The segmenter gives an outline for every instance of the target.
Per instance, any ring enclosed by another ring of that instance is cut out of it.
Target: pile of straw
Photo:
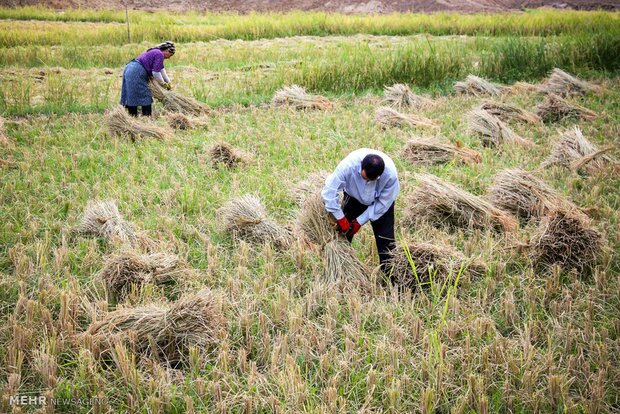
[[[297,224],[307,240],[318,245],[322,249],[324,262],[324,276],[326,280],[333,282],[341,282],[346,286],[352,286],[362,287],[367,286],[370,271],[358,258],[350,243],[335,230],[337,225],[333,216],[326,211],[322,197],[319,193],[315,193],[306,200],[298,217]]]
[[[510,92],[514,93],[525,92],[529,92],[536,93],[540,92],[540,90],[539,85],[529,83],[525,82],[516,82],[509,88]]]
[[[209,155],[211,159],[212,165],[216,168],[223,166],[227,168],[234,168],[241,164],[246,163],[249,159],[248,155],[245,154],[236,150],[227,143],[223,142],[220,142],[213,145],[209,150]]]
[[[401,113],[392,108],[384,106],[377,109],[375,115],[375,120],[382,128],[395,127],[401,127],[406,126],[415,127],[415,126],[436,128],[438,126],[434,122],[424,117],[418,115]]]
[[[540,117],[533,113],[509,104],[487,101],[482,103],[479,109],[483,110],[495,116],[504,122],[508,122],[512,120],[533,124],[536,124],[542,122]]]
[[[155,81],[151,81],[149,84],[149,88],[153,97],[162,103],[165,109],[174,112],[176,112],[188,115],[199,116],[207,114],[210,112],[210,108],[206,104],[202,103],[191,97],[188,97],[171,90],[169,91],[164,89]]]
[[[413,109],[417,110],[434,105],[432,100],[426,97],[414,94],[406,84],[395,84],[389,87],[385,87],[384,92],[384,98],[383,102],[387,105],[400,110],[407,109]]]
[[[97,236],[112,242],[116,242],[127,243],[133,246],[140,243],[142,236],[138,235],[131,224],[123,219],[114,200],[100,201],[90,200],[86,208],[80,224],[76,230],[80,234]]]
[[[152,304],[135,307],[120,308],[106,314],[99,320],[92,323],[84,333],[91,336],[94,343],[107,348],[111,347],[118,341],[132,344],[139,352],[162,355],[169,361],[179,361],[187,357],[187,351],[190,346],[206,349],[215,344],[226,325],[226,321],[221,309],[218,297],[208,289],[204,289],[196,293],[186,294],[173,304]]]
[[[419,220],[425,220],[432,224],[471,229],[486,229],[491,228],[502,231],[514,231],[517,226],[517,221],[513,216],[499,209],[483,199],[444,181],[433,175],[427,174],[421,174],[417,177],[420,183],[408,200],[408,207],[405,212],[405,219],[407,223],[412,224]]]
[[[277,106],[285,106],[292,107],[296,109],[320,109],[324,110],[330,108],[334,105],[326,98],[319,95],[309,95],[303,87],[296,85],[284,87],[280,90],[277,91],[272,99],[272,105]]]
[[[5,125],[4,126],[5,121],[3,117],[0,117],[0,146],[7,146],[10,144],[10,140],[6,134]]]
[[[571,118],[591,120],[596,119],[596,114],[592,111],[579,105],[571,104],[556,94],[548,93],[543,102],[535,107],[536,113],[544,122],[557,122],[565,118]]]
[[[161,253],[156,253],[143,255],[130,251],[114,255],[107,260],[99,275],[106,288],[110,294],[120,300],[124,299],[128,295],[132,289],[138,289],[143,285],[149,283],[160,285],[175,281],[178,275],[177,267],[179,259],[176,255],[172,255]]]
[[[489,146],[497,146],[506,143],[527,146],[534,146],[533,142],[518,135],[497,117],[484,110],[476,109],[469,113],[469,128],[471,133],[480,137],[484,145]]]
[[[577,78],[560,69],[556,68],[552,70],[551,74],[545,82],[540,87],[541,92],[557,94],[561,96],[576,95],[583,95],[590,91],[598,91],[600,88],[596,85],[590,83]]]
[[[297,205],[301,207],[310,195],[321,192],[325,184],[325,182],[330,173],[326,171],[317,171],[307,175],[305,179],[298,182],[293,185],[290,192],[295,203]]]
[[[611,146],[600,150],[597,147],[584,137],[580,127],[575,127],[561,134],[559,139],[555,144],[549,156],[541,164],[542,168],[554,165],[558,165],[570,168],[575,171],[581,171],[590,174],[596,173],[602,169],[607,165],[618,165],[618,162],[612,157],[605,153],[615,147]]]
[[[291,235],[288,229],[279,225],[270,219],[265,208],[257,196],[247,194],[243,196],[229,201],[218,210],[218,215],[224,230],[251,242],[258,243],[271,242],[282,248],[286,248],[290,246],[291,242]]]
[[[135,140],[141,137],[151,137],[162,140],[171,137],[171,130],[159,127],[149,122],[142,122],[131,116],[123,106],[117,106],[117,107],[107,112],[106,117],[110,134],[114,136],[126,136],[134,140]]]
[[[448,279],[455,280],[461,270],[476,274],[485,272],[484,266],[471,260],[452,248],[420,242],[409,242],[404,246],[398,246],[392,251],[390,262],[388,266],[393,284],[414,290],[419,287],[428,286],[431,282],[441,284]]]
[[[602,234],[594,228],[589,218],[583,214],[575,211],[558,210],[543,218],[538,230],[531,240],[528,247],[530,259],[538,268],[545,268],[552,265],[558,265],[566,269],[576,269],[580,271],[590,268],[596,264],[605,246]]]
[[[454,88],[457,93],[476,96],[499,96],[502,91],[502,86],[490,82],[474,75],[468,75],[464,81],[455,82]]]
[[[445,163],[452,161],[452,160],[460,162],[472,164],[481,162],[482,159],[480,153],[465,147],[442,142],[436,138],[415,137],[409,140],[401,153],[401,157],[414,164],[420,164],[431,165]]]
[[[497,174],[492,185],[488,188],[488,198],[494,205],[503,210],[509,211],[516,215],[525,219],[534,218],[539,218],[561,208],[567,210],[576,210],[579,208],[539,178],[528,172],[520,169],[506,169]]]
[[[183,130],[187,130],[202,127],[206,125],[206,122],[200,118],[190,117],[178,112],[173,112],[167,116],[168,124],[174,129]]]

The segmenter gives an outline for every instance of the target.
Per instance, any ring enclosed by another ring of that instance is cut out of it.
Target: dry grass
[[[178,277],[179,273],[177,270],[179,260],[177,256],[163,253],[156,253],[143,255],[132,251],[126,251],[112,256],[106,260],[105,264],[98,276],[104,284],[108,292],[117,299],[122,300],[129,294],[132,289],[138,289],[143,285],[150,283],[156,285],[160,285],[175,281]]]
[[[465,147],[443,142],[436,138],[418,137],[414,137],[408,141],[401,153],[401,157],[414,164],[432,165],[456,161],[471,164],[480,163],[482,160],[480,153]]]
[[[487,101],[482,103],[479,109],[483,110],[495,116],[504,122],[508,122],[514,120],[531,124],[537,124],[543,121],[540,117],[533,113],[509,104]]]
[[[450,247],[442,246],[421,242],[406,242],[404,246],[399,246],[394,249],[390,261],[391,277],[393,284],[414,290],[419,287],[429,286],[431,280],[435,283],[443,284],[448,279],[455,280],[461,270],[477,274],[484,273],[484,266],[467,258],[461,253]]]
[[[301,207],[312,194],[320,193],[324,186],[326,178],[331,174],[326,171],[317,171],[307,175],[304,179],[292,185],[290,193],[296,205]]]
[[[7,135],[6,134],[5,123],[5,119],[2,117],[0,117],[0,146],[6,146],[10,145],[10,141]]]
[[[181,113],[177,112],[173,112],[167,116],[167,120],[169,125],[174,129],[183,130],[195,129],[196,128],[203,127],[207,124],[205,119],[187,116]]]
[[[169,304],[152,304],[135,307],[120,308],[106,314],[99,320],[92,323],[85,332],[101,349],[109,348],[118,341],[132,344],[138,351],[154,355],[163,355],[167,360],[176,361],[184,359],[187,355],[187,350],[191,346],[207,349],[216,343],[217,339],[227,324],[221,309],[220,299],[209,289],[204,289],[198,292],[184,295],[176,302]]]
[[[509,211],[516,215],[525,219],[542,217],[557,209],[574,210],[578,210],[578,207],[548,185],[541,179],[526,171],[519,169],[506,169],[497,174],[492,185],[488,189],[488,198],[494,205],[503,210]]]
[[[405,126],[414,127],[418,126],[421,127],[427,127],[436,128],[439,126],[430,119],[414,114],[403,114],[392,108],[384,106],[377,109],[375,113],[375,120],[382,128],[395,127],[401,127]]]
[[[540,92],[540,88],[539,85],[529,83],[525,82],[517,82],[510,86],[509,91],[514,94],[523,93],[536,93]]]
[[[172,132],[168,129],[159,127],[149,122],[143,122],[134,117],[129,114],[126,109],[121,106],[117,106],[117,107],[107,112],[106,117],[110,134],[114,136],[126,136],[134,140],[143,137],[151,137],[162,140],[169,138]]]
[[[303,232],[303,236],[309,241],[318,245],[322,249],[324,262],[324,278],[331,282],[342,282],[346,285],[350,283],[358,287],[367,286],[370,271],[358,258],[350,243],[341,235],[337,232],[335,220],[331,214],[326,211],[323,200],[320,193],[315,193],[307,198],[298,216],[297,227]]]
[[[535,113],[545,122],[557,122],[566,118],[570,118],[592,120],[596,118],[596,113],[588,109],[578,105],[569,103],[561,97],[552,93],[548,93],[543,102],[536,106]]]
[[[604,239],[601,233],[594,228],[589,218],[583,214],[573,211],[557,210],[544,217],[537,231],[530,241],[528,248],[530,258],[535,265],[540,268],[546,268],[552,265],[558,265],[566,269],[574,269],[581,271],[592,268],[597,262],[605,247]]]
[[[125,243],[134,246],[152,247],[153,242],[147,237],[135,230],[131,224],[123,219],[114,200],[100,201],[90,200],[87,205],[80,223],[76,229],[78,233],[86,235],[91,235],[103,238],[111,242],[116,242]]]
[[[384,98],[383,103],[398,110],[410,109],[419,110],[426,107],[430,107],[434,105],[433,100],[424,96],[414,94],[408,86],[404,84],[395,84],[389,87],[385,87],[384,92]]]
[[[192,98],[171,90],[169,91],[164,89],[155,81],[151,81],[149,84],[149,88],[153,97],[162,103],[165,109],[187,115],[192,115],[197,117],[210,113],[210,109],[207,105]]]
[[[333,105],[328,99],[322,96],[308,94],[303,87],[296,85],[287,86],[277,91],[272,99],[272,105],[279,106],[292,107],[299,110],[306,109],[321,109],[323,110],[331,108]]]
[[[560,135],[551,152],[541,165],[544,168],[554,165],[562,166],[590,174],[600,171],[609,165],[618,165],[618,161],[606,153],[611,147],[601,150],[585,138],[580,128],[576,126]]]
[[[600,91],[600,87],[591,83],[582,80],[558,68],[554,68],[548,78],[541,84],[540,89],[542,93],[551,93],[565,97],[571,95],[583,95],[591,91]]]
[[[468,75],[464,81],[459,81],[454,84],[454,88],[457,93],[476,96],[498,96],[501,94],[503,87],[499,85],[490,82],[477,76],[472,75]]]
[[[234,168],[241,164],[246,163],[250,160],[249,155],[235,149],[227,143],[223,142],[219,142],[210,147],[209,152],[209,156],[211,159],[212,165],[216,168],[223,166],[227,168]]]
[[[484,145],[489,146],[498,146],[502,144],[513,144],[527,146],[534,146],[533,142],[518,135],[509,127],[498,118],[485,110],[475,109],[468,114],[469,124],[469,129],[472,134],[479,136],[482,140]]]
[[[247,194],[243,196],[229,201],[218,210],[218,215],[224,230],[251,242],[258,243],[272,242],[279,247],[284,248],[289,247],[292,241],[290,231],[286,228],[276,223],[269,218],[266,210],[260,199],[254,195]]]
[[[494,229],[502,231],[515,231],[518,223],[513,216],[499,209],[483,199],[444,181],[433,175],[427,174],[421,174],[417,177],[420,184],[409,198],[405,216],[406,222],[411,225],[420,219],[436,225],[444,225],[469,229]]]

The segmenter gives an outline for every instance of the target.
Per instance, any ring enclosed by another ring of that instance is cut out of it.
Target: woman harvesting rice
[[[150,116],[152,112],[151,107],[153,100],[148,85],[150,78],[154,78],[160,85],[166,89],[170,89],[170,80],[167,75],[164,68],[164,60],[170,58],[175,52],[175,45],[171,42],[167,41],[147,50],[138,57],[127,64],[124,71],[120,104],[124,106],[132,116],[137,116],[138,112],[138,106],[142,106],[142,114],[145,116]]]

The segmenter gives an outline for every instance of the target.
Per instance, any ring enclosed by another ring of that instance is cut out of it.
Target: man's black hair
[[[362,161],[362,170],[364,170],[368,179],[372,181],[376,179],[384,172],[385,166],[384,160],[379,155],[375,154],[367,154]]]

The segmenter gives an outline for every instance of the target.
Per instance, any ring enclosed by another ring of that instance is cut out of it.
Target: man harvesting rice
[[[323,198],[326,210],[333,215],[337,222],[339,231],[344,234],[350,242],[363,225],[370,221],[374,234],[382,271],[386,272],[391,249],[395,247],[394,216],[394,204],[400,188],[396,169],[393,160],[381,151],[363,148],[352,152],[340,162],[333,173],[327,178],[321,194]],[[342,189],[344,193],[344,202],[341,207],[338,193]]]
[[[164,60],[169,58],[175,54],[175,45],[171,42],[167,41],[147,50],[138,57],[127,64],[124,71],[120,104],[124,106],[132,116],[138,116],[138,106],[142,106],[142,114],[145,116],[150,116],[152,112],[151,106],[153,101],[148,85],[149,80],[153,78],[164,88],[169,90],[171,87],[170,80],[165,71],[164,66]]]

